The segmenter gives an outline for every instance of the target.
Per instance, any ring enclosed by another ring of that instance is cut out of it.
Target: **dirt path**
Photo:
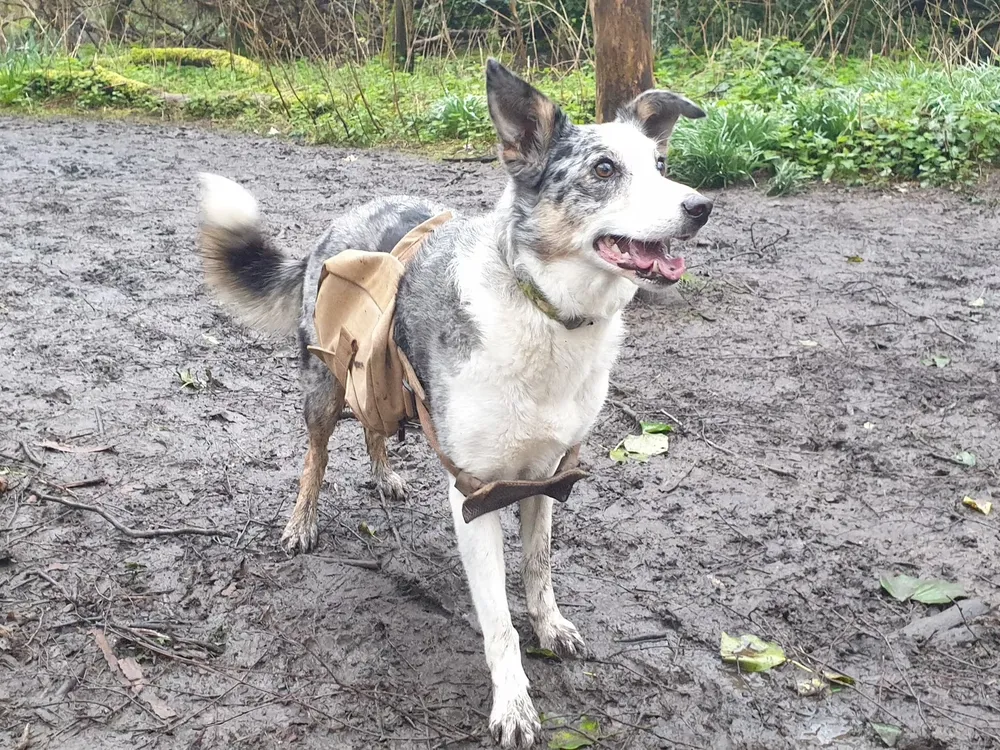
[[[188,128],[0,118],[0,469],[12,488],[0,496],[0,744],[12,748],[30,721],[34,748],[256,748],[482,747],[490,684],[437,469],[419,438],[392,449],[412,492],[407,504],[384,508],[371,490],[358,426],[345,422],[334,437],[317,553],[288,559],[277,546],[304,452],[293,341],[272,342],[237,326],[206,296],[193,246],[196,171],[207,169],[240,178],[256,193],[282,246],[304,253],[337,209],[386,191],[427,193],[474,212],[489,207],[503,185],[495,168],[431,164],[395,155],[312,148]],[[964,495],[1000,503],[1000,226],[993,189],[974,200],[945,193],[818,190],[799,198],[771,199],[749,189],[722,192],[701,244],[686,252],[697,278],[657,306],[635,304],[610,403],[582,454],[594,473],[556,517],[554,560],[557,596],[592,648],[593,659],[575,663],[526,662],[536,706],[548,717],[598,719],[606,748],[879,748],[868,720],[903,725],[902,748],[1000,747],[1000,632],[995,612],[921,644],[899,630],[940,608],[889,600],[878,588],[881,570],[951,579],[995,605],[1000,581],[999,512],[981,516],[960,504]],[[717,657],[720,631],[773,637],[805,663],[825,663],[858,679],[857,689],[811,698],[796,695],[797,669],[740,677]],[[618,468],[606,454],[632,428],[631,414],[679,423],[668,458]],[[102,480],[71,492],[135,529],[193,526],[218,529],[226,535],[129,538],[99,516],[38,499],[82,480]],[[91,629],[102,630],[118,659],[133,657],[148,684],[139,695],[111,672]],[[530,645],[512,534],[508,589],[523,643]],[[64,454],[37,446],[41,441],[112,451]],[[976,454],[972,469],[942,460],[961,451]],[[177,371],[188,369],[204,389],[182,389]],[[944,368],[920,363],[933,354],[951,358]]]

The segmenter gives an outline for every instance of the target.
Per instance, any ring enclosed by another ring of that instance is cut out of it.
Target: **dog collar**
[[[527,299],[549,318],[558,322],[569,330],[574,330],[584,325],[591,325],[593,321],[583,317],[575,316],[567,319],[562,317],[557,309],[531,280],[518,277],[517,284]]]

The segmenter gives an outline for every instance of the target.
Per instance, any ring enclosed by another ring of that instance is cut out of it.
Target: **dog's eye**
[[[595,175],[603,179],[611,178],[615,173],[615,166],[610,160],[604,159],[596,164],[594,168]]]
[[[662,156],[657,158],[656,165],[657,171],[662,175],[660,176],[665,176],[666,165],[665,160]]]

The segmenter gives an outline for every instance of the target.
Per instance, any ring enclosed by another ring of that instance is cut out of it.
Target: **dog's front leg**
[[[584,650],[584,642],[576,627],[561,615],[554,596],[551,578],[551,533],[553,500],[545,496],[536,496],[520,501],[520,526],[523,552],[522,571],[528,614],[542,648],[550,650],[564,657],[580,656]]]
[[[462,516],[463,495],[454,487],[454,478],[449,478],[450,500],[459,548],[484,640],[485,652],[493,686],[493,705],[488,726],[494,738],[503,748],[524,748],[532,746],[540,730],[538,717],[527,691],[528,681],[521,662],[518,633],[513,627],[506,595],[503,547],[503,534],[498,513],[489,513],[467,524]]]

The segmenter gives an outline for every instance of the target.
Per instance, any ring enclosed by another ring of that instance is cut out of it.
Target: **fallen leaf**
[[[583,735],[570,729],[561,729],[554,733],[548,744],[549,750],[576,750],[580,748],[592,746],[594,742]]]
[[[855,255],[847,256],[847,262],[852,263],[861,263],[865,260],[861,256]]]
[[[824,671],[823,674],[824,679],[833,684],[844,686],[852,686],[856,683],[855,679],[847,675],[831,671]]]
[[[9,482],[6,477],[0,476],[0,493],[6,492],[9,488]]]
[[[976,466],[977,460],[975,455],[967,451],[963,451],[951,457],[955,462],[964,465],[968,467],[972,467]]]
[[[26,723],[24,729],[18,742],[14,749],[15,750],[28,750],[32,742],[31,733],[31,723]]]
[[[926,366],[935,366],[939,368],[943,368],[947,366],[951,363],[951,359],[949,357],[942,355],[933,355],[922,359],[921,358],[921,363]]]
[[[62,563],[53,563],[48,566],[45,569],[46,572],[61,571],[69,570],[69,565]]]
[[[561,657],[550,649],[532,647],[527,649],[526,650],[526,655],[531,658],[548,660],[558,662],[562,661]]]
[[[900,601],[912,600],[926,604],[946,604],[967,596],[961,584],[949,582],[939,579],[930,579],[926,580],[905,575],[898,575],[894,577],[881,576],[880,584],[891,596]]]
[[[810,348],[818,346],[818,342],[811,340],[799,340],[798,342],[801,346]]]
[[[129,657],[118,660],[118,666],[124,676],[132,683],[137,693],[142,687],[143,674],[140,667],[134,658]]]
[[[876,425],[874,423],[870,422],[866,422],[862,425],[864,429],[869,431],[874,429]]]
[[[548,744],[549,750],[576,750],[580,748],[593,746],[600,735],[600,727],[597,721],[584,716],[580,720],[577,730],[567,728],[556,731]]]
[[[181,389],[188,389],[192,391],[205,389],[205,383],[199,379],[196,375],[186,368],[185,370],[177,371],[177,375],[181,382]]]
[[[203,339],[211,345],[216,346],[220,343],[219,339],[209,334],[202,334]]]
[[[649,457],[662,454],[667,452],[669,445],[669,437],[663,433],[644,433],[640,435],[630,435],[625,438],[623,442],[624,448],[630,453],[643,455]]]
[[[968,496],[965,496],[962,501],[963,504],[987,516],[991,512],[992,504],[990,501],[980,501]]]
[[[823,679],[817,678],[811,678],[813,679],[803,680],[797,683],[796,688],[798,696],[809,697],[819,695],[826,692],[827,688],[827,684]]]
[[[628,435],[613,449],[609,453],[609,457],[618,463],[624,463],[630,460],[642,463],[648,461],[651,456],[660,455],[667,452],[669,445],[669,438],[667,434],[672,428],[668,425],[660,423],[641,423],[644,431],[639,435]]]
[[[366,522],[362,521],[359,525],[359,531],[367,534],[372,537],[376,537],[376,531],[367,524]]]
[[[985,306],[985,301],[983,297],[980,297],[969,301],[969,306],[975,308],[981,308]]]
[[[78,454],[85,454],[109,451],[113,449],[114,445],[86,446],[73,446],[57,443],[53,441],[44,441],[35,443],[35,446],[54,451]]]
[[[169,719],[177,716],[176,712],[150,690],[143,690],[140,696],[150,707],[159,719]]]
[[[596,737],[600,735],[600,727],[598,721],[595,719],[591,719],[585,716],[582,716],[579,726],[580,730],[591,736]]]
[[[893,725],[885,724],[874,722],[869,722],[870,726],[882,742],[885,747],[895,747],[902,734],[901,728]]]
[[[736,663],[741,670],[749,672],[760,672],[767,671],[782,664],[786,659],[784,651],[777,643],[764,641],[753,635],[744,635],[737,637],[730,636],[723,631],[721,638],[720,653],[723,661],[729,663]]]

